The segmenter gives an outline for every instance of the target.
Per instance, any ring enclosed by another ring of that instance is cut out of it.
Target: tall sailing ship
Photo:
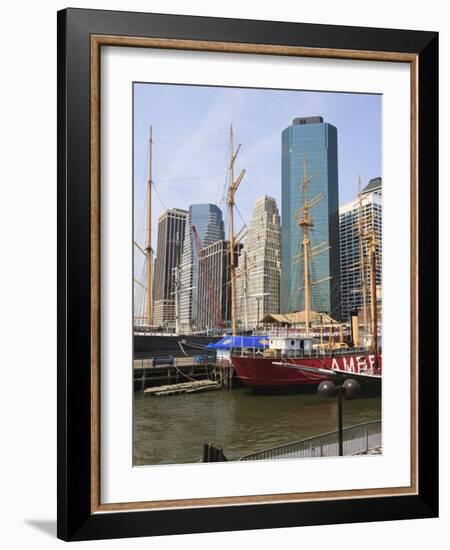
[[[311,214],[312,205],[317,204],[318,197],[308,202],[308,185],[312,178],[307,178],[306,157],[304,161],[303,192],[303,204],[297,212],[296,219],[302,234],[302,249],[298,257],[303,263],[303,273],[304,309],[300,316],[304,324],[302,332],[291,329],[273,330],[265,333],[268,343],[264,348],[239,347],[231,349],[231,361],[238,377],[247,386],[253,389],[284,388],[298,388],[306,386],[316,386],[322,381],[336,378],[345,379],[350,377],[359,380],[363,390],[381,390],[382,355],[378,343],[378,331],[376,293],[376,240],[374,231],[363,232],[359,226],[359,236],[362,244],[365,239],[369,253],[371,300],[370,308],[371,318],[371,338],[369,344],[359,342],[359,325],[357,316],[352,319],[353,343],[351,347],[344,343],[342,337],[340,342],[324,341],[321,327],[313,329],[312,321],[316,315],[311,309],[311,258],[315,254],[314,249],[323,249],[323,245],[311,248],[310,231],[314,224]],[[365,286],[364,254],[360,255],[361,271]],[[321,338],[317,338],[317,330],[321,330]]]
[[[146,205],[142,212],[146,217],[145,240],[145,245],[140,245],[135,239],[133,243],[136,252],[143,263],[143,270],[140,278],[134,273],[134,323],[133,345],[135,358],[145,358],[154,356],[155,354],[166,357],[178,353],[184,354],[195,353],[206,348],[207,344],[220,340],[221,333],[215,337],[207,334],[203,331],[195,332],[188,334],[181,334],[180,327],[180,266],[178,261],[173,269],[174,290],[173,294],[174,318],[173,326],[166,326],[162,331],[155,321],[154,292],[154,261],[155,251],[152,245],[152,204],[153,190],[157,191],[153,177],[153,151],[154,141],[152,128],[150,125],[148,140],[148,163]],[[195,234],[195,226],[191,227]]]

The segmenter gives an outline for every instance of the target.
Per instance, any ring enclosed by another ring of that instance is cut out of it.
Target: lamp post
[[[352,399],[356,398],[360,390],[360,385],[357,380],[351,379],[346,379],[343,383],[336,386],[333,382],[327,380],[320,383],[317,391],[319,395],[326,397],[333,398],[337,396],[338,400],[338,434],[339,456],[343,456],[343,395],[348,399]]]
[[[260,301],[266,296],[270,295],[270,293],[261,293],[263,294],[253,295],[249,296],[252,297],[256,299],[257,303],[257,315],[256,328],[259,328],[260,307]]]

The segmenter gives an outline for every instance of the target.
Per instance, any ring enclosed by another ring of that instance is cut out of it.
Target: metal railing
[[[216,354],[199,354],[175,356],[171,354],[167,356],[157,356],[145,358],[135,358],[133,362],[135,369],[148,369],[160,367],[169,367],[198,366],[206,364],[216,364]]]
[[[301,458],[323,457],[338,456],[339,452],[338,432],[335,431],[318,436],[264,450],[257,452],[248,454],[240,458],[241,461]],[[381,420],[360,424],[343,429],[343,455],[352,455],[366,452],[372,449],[381,448],[382,442],[382,431]]]
[[[265,348],[253,348],[233,347],[231,350],[231,356],[250,357],[262,357],[278,359],[281,358],[285,359],[302,357],[309,358],[333,357],[354,356],[366,355],[369,353],[367,348],[347,348],[325,349],[297,350],[277,350]]]
[[[256,335],[263,335],[269,337],[281,337],[285,338],[294,337],[306,337],[306,331],[304,323],[300,323],[297,325],[293,325],[286,327],[278,327],[271,324],[260,324],[252,333]],[[339,337],[341,333],[341,326],[343,335],[350,335],[351,332],[348,324],[329,323],[327,324],[314,325],[310,327],[309,333],[309,337],[320,337],[327,338],[331,336]]]

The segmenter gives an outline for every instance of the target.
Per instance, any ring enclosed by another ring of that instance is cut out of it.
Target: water
[[[324,398],[315,395],[254,395],[247,389],[241,388],[230,391],[224,390],[196,394],[159,397],[142,393],[134,393],[134,465],[165,464],[176,464],[197,462],[201,460],[203,444],[211,442],[222,448],[228,460],[236,460],[246,454],[328,432],[337,430],[337,400]],[[381,419],[381,399],[373,397],[344,401],[344,427]]]

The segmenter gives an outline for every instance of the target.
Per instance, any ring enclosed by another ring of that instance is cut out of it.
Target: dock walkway
[[[339,455],[338,431],[328,433],[268,449],[246,455],[239,460],[251,460],[287,459],[296,458],[327,457]],[[370,455],[382,453],[382,425],[381,420],[356,425],[343,429],[343,455]]]
[[[206,379],[208,380],[197,380],[183,383],[166,385],[144,389],[144,393],[149,393],[159,397],[162,396],[166,396],[177,395],[185,393],[193,393],[217,390],[221,389],[221,385],[215,381]]]

